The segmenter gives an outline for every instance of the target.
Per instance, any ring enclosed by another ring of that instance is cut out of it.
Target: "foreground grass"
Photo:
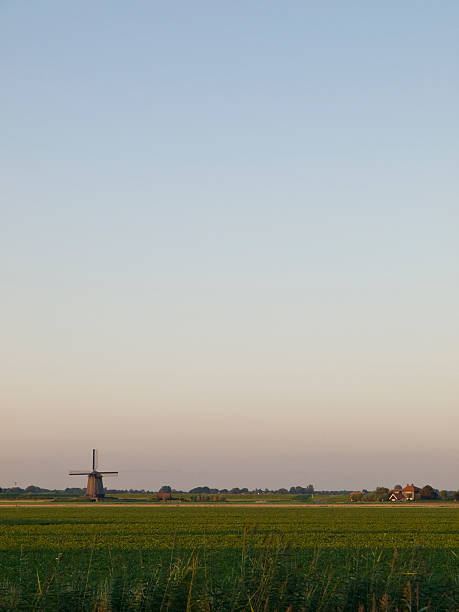
[[[458,610],[458,511],[454,509],[338,508],[285,509],[259,508],[242,509],[232,508],[101,508],[30,508],[2,509],[0,513],[0,610],[253,610],[360,610]]]

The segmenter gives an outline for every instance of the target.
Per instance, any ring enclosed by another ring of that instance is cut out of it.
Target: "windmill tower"
[[[92,471],[70,471],[68,475],[84,475],[88,476],[88,480],[86,492],[86,495],[90,501],[102,501],[105,495],[102,478],[104,476],[114,476],[118,475],[118,471],[98,471],[98,454],[95,448],[92,451]]]

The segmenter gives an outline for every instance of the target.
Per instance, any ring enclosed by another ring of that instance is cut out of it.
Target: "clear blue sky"
[[[1,371],[2,443],[0,451],[0,484],[70,486],[67,469],[84,467],[95,445],[108,469],[120,469],[119,486],[281,486],[312,483],[321,488],[364,487],[410,482],[457,488],[459,240],[459,4],[455,2],[174,2],[12,2],[0,2],[1,130]]]

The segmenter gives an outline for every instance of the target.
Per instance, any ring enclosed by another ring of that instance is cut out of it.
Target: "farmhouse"
[[[413,484],[409,485],[407,483],[407,486],[403,488],[403,493],[407,501],[413,501],[415,500],[415,496],[419,494],[421,490],[421,489],[417,487]]]
[[[398,501],[415,501],[416,496],[420,493],[421,489],[417,487],[413,484],[407,484],[404,488],[400,489],[399,488],[391,490],[390,493],[389,501],[395,502]]]

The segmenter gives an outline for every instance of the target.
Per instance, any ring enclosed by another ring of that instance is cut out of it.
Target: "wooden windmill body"
[[[83,475],[88,476],[88,480],[86,492],[86,497],[91,501],[102,501],[105,496],[102,477],[105,476],[114,476],[118,475],[118,471],[100,471],[98,468],[98,455],[96,449],[92,449],[92,471],[70,471],[69,475]]]

